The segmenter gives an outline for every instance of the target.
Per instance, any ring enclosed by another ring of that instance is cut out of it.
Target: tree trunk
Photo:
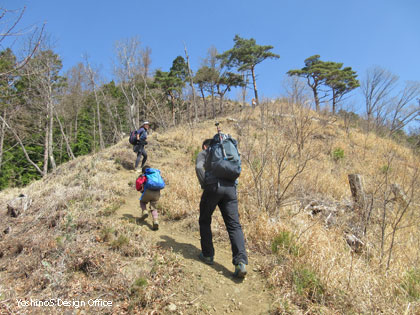
[[[221,115],[225,114],[224,113],[224,105],[223,107],[224,103],[224,94],[222,94],[224,93],[220,94],[220,107]]]
[[[206,120],[207,116],[207,106],[206,99],[204,93],[203,88],[200,88],[201,94],[202,94],[203,102],[204,117]]]
[[[134,115],[135,106],[134,101],[130,106],[130,114],[132,125],[134,129],[138,129],[138,125],[139,126],[137,122],[136,123],[135,113]]]
[[[48,122],[46,122],[45,127],[45,135],[44,146],[44,150],[43,169],[43,176],[45,176],[47,174],[48,170],[48,159],[49,153],[48,155],[49,144],[48,146],[49,137]]]
[[[193,84],[192,73],[190,68],[189,59],[186,46],[184,44],[185,50],[186,58],[188,69],[190,85],[192,90],[193,97],[194,111],[194,121],[197,122],[198,120],[198,111],[197,106],[195,93],[195,89]]]
[[[247,106],[246,105],[247,88],[248,83],[248,75],[244,72],[243,71],[242,76],[243,80],[245,83],[242,88],[242,97],[243,107]]]
[[[135,109],[136,111],[136,122],[137,126],[140,126],[140,106],[138,103]]]
[[[7,118],[6,115],[6,111],[4,111],[3,116],[2,125],[1,123],[0,138],[0,171],[2,167],[3,151],[4,142],[5,134],[6,123],[5,119]]]
[[[101,90],[102,95],[105,105],[107,111],[110,118],[109,117],[110,124],[113,128],[114,132],[114,137],[118,142],[121,138],[121,133],[118,129],[117,125],[116,120],[113,113],[108,101],[107,100],[105,95],[103,91]]]
[[[70,120],[69,124],[67,128],[67,133],[69,136],[69,142],[72,143],[74,142],[73,134],[74,136],[73,129],[73,122]],[[76,117],[75,119],[77,119]]]
[[[78,133],[78,113],[76,113],[76,116],[74,128],[74,140],[77,141]]]
[[[316,112],[319,112],[320,110],[320,105],[318,93],[316,86],[315,88],[312,88],[314,96],[315,103],[316,107]]]
[[[59,158],[58,160],[60,165],[63,161],[63,145],[64,139],[63,134],[61,134],[59,148]]]
[[[256,84],[256,80],[254,68],[253,66],[251,69],[251,72],[253,81],[254,93],[256,101],[256,104],[259,105],[258,93]]]
[[[102,130],[101,117],[100,113],[99,100],[97,94],[97,92],[95,86],[94,87],[94,93],[95,97],[97,114],[98,126],[99,141],[100,145],[100,149],[103,150],[105,147]]]
[[[136,130],[140,126],[139,107],[136,95],[136,91],[135,82],[131,82],[130,80],[130,89],[132,104],[133,116],[135,128]]]
[[[119,115],[117,106],[115,104],[113,109],[116,114],[118,122],[117,121],[116,125],[118,132],[118,137],[121,138],[121,133],[123,130],[122,120],[123,120],[121,116]]]
[[[190,102],[188,99],[186,102],[186,122],[190,123],[191,120],[190,107],[191,109]],[[181,122],[181,119],[182,115],[181,115],[180,120]]]
[[[148,109],[148,112],[154,116],[161,124],[164,129],[166,129],[168,128],[168,124],[166,120],[165,116],[161,108],[161,107],[155,98],[153,94],[148,86],[147,81],[145,78],[143,78],[145,86],[148,92],[149,92],[149,96],[153,102],[151,109]],[[146,102],[143,100],[145,106],[147,106]],[[154,106],[156,110],[153,110],[153,104]],[[157,116],[156,114],[157,111]]]
[[[174,127],[176,124],[176,118],[175,114],[176,110],[175,105],[175,98],[173,94],[170,94],[171,99],[171,103],[172,107],[171,105],[172,109],[171,107],[172,113],[172,121]]]
[[[222,116],[224,113],[224,96],[228,90],[228,86],[223,90],[220,89],[220,86],[217,86],[218,94],[220,98],[219,103],[220,111]]]
[[[63,137],[66,144],[67,149],[67,153],[68,153],[71,159],[75,159],[75,157],[72,151],[71,147],[69,143],[69,141],[65,133],[60,120],[56,111],[55,112],[56,119],[58,123]]]
[[[350,174],[348,175],[349,183],[352,195],[354,201],[355,209],[360,209],[358,210],[362,211],[365,209],[366,203],[366,196],[364,191],[362,178],[361,175],[357,174]]]
[[[49,137],[48,142],[48,153],[52,168],[54,172],[56,170],[56,166],[53,149],[53,111],[54,107],[52,103],[50,103],[49,108],[49,118],[48,137]]]
[[[101,119],[99,103],[99,97],[98,99],[96,84],[93,70],[91,69],[90,64],[89,64],[86,59],[87,65],[89,78],[94,94],[96,104],[96,108],[98,121],[98,126],[99,142],[101,150],[105,148],[102,131]]]
[[[213,119],[217,118],[216,117],[216,111],[214,99],[214,91],[212,88],[211,97],[212,103]]]
[[[31,160],[24,146],[22,141],[14,129],[10,127],[0,114],[0,119],[2,122],[2,126],[3,124],[11,131],[15,138],[18,142],[22,149],[27,160],[30,164],[34,166],[34,168],[38,171],[41,176],[45,176],[46,173],[45,173],[40,169],[38,165]]]
[[[336,111],[336,93],[333,89],[332,94],[333,94],[332,97],[332,114],[335,115]]]

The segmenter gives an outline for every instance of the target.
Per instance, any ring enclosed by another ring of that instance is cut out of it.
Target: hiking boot
[[[214,263],[214,257],[212,256],[213,257],[208,257],[204,256],[202,252],[199,255],[200,260],[209,265],[213,265]]]
[[[244,278],[247,273],[245,265],[243,262],[241,262],[237,265],[235,265],[235,270],[233,276],[236,278]]]
[[[154,219],[152,229],[154,230],[158,230],[159,228],[159,223],[156,219],[155,221]]]

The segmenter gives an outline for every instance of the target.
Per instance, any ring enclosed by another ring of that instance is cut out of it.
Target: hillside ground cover
[[[418,157],[412,150],[402,144],[353,127],[349,128],[334,116],[324,116],[282,101],[239,112],[234,116],[220,119],[223,130],[238,139],[243,165],[238,187],[239,210],[248,248],[254,266],[248,266],[257,276],[263,276],[273,297],[268,308],[271,313],[359,313],[414,314],[419,311],[419,213]],[[64,299],[113,299],[113,312],[140,312],[165,311],[171,303],[178,305],[171,298],[192,262],[169,247],[159,245],[146,224],[139,224],[135,216],[121,219],[121,210],[136,202],[133,192],[136,173],[126,169],[135,158],[126,139],[118,144],[99,153],[78,158],[57,168],[56,172],[24,188],[3,190],[0,195],[0,280],[0,305],[6,312],[20,311],[15,300],[42,299],[53,296]],[[148,147],[150,165],[160,168],[167,184],[159,204],[159,211],[165,226],[175,225],[186,235],[198,235],[198,205],[202,191],[195,176],[194,161],[203,140],[212,136],[217,131],[212,120],[192,126],[185,125],[162,133],[152,132]],[[363,208],[354,207],[348,181],[348,174],[359,173],[365,182],[366,202]],[[6,215],[7,202],[22,193],[33,199],[30,208],[16,219]],[[215,245],[226,249],[228,241],[222,218],[216,212],[213,223]],[[361,252],[355,252],[345,239],[348,234],[357,236],[365,244]],[[211,313],[215,310],[193,303],[176,309],[192,313],[198,310]]]

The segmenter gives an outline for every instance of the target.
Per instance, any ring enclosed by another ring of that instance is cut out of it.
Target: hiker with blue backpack
[[[241,171],[241,162],[239,153],[237,147],[237,141],[229,135],[222,133],[217,122],[217,133],[209,143],[205,141],[203,145],[205,163],[203,165],[203,155],[196,162],[196,172],[203,189],[203,192],[200,203],[200,212],[199,221],[202,253],[198,257],[205,263],[210,265],[214,264],[214,257],[215,251],[213,246],[211,226],[213,212],[217,206],[219,207],[230,239],[233,259],[232,262],[235,266],[234,277],[239,278],[244,278],[247,272],[245,267],[248,263],[248,258],[246,253],[244,236],[239,219],[237,192],[236,190],[237,180]],[[204,181],[200,180],[200,175],[204,170]]]
[[[135,168],[136,170],[140,162],[141,157],[143,156],[143,159],[141,165],[141,169],[144,166],[147,160],[147,153],[144,148],[147,143],[147,134],[150,124],[148,121],[145,121],[139,129],[131,132],[130,134],[129,141],[133,146],[133,151],[138,154],[136,160],[135,164]]]
[[[152,226],[153,230],[158,230],[159,227],[157,205],[157,202],[160,198],[160,190],[165,187],[165,183],[161,175],[160,170],[152,168],[146,164],[142,169],[142,174],[137,178],[136,183],[136,190],[142,192],[140,199],[140,207],[142,211],[142,218],[146,218],[148,216],[147,209],[147,203],[150,203],[150,209],[152,216],[153,220],[153,224]]]

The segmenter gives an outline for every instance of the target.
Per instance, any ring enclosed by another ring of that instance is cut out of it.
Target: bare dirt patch
[[[160,215],[160,227],[158,231],[152,231],[151,216],[141,219],[141,213],[138,202],[139,193],[134,191],[131,195],[127,197],[126,203],[116,211],[116,215],[123,220],[128,220],[135,224],[145,226],[148,233],[156,246],[174,253],[182,269],[183,277],[180,282],[171,285],[172,294],[167,307],[167,311],[180,311],[185,314],[194,314],[201,312],[212,314],[230,313],[243,314],[269,314],[273,298],[266,287],[263,279],[255,267],[255,257],[250,256],[247,277],[242,282],[232,277],[233,269],[230,245],[225,242],[219,242],[215,244],[216,253],[214,265],[210,266],[201,262],[198,257],[201,250],[198,229],[187,229],[183,221],[166,221],[164,216]],[[198,220],[196,223],[198,228]]]

